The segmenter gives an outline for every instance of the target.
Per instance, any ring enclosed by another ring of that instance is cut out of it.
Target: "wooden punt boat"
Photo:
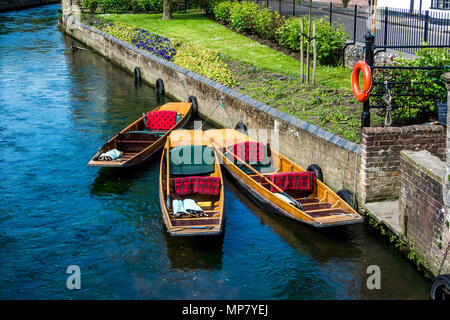
[[[175,130],[168,137],[162,153],[160,168],[159,191],[161,209],[164,222],[171,236],[194,236],[221,235],[223,228],[225,215],[224,208],[224,189],[222,175],[218,158],[210,142],[201,130]],[[185,202],[192,200],[202,209],[202,215],[180,214],[178,210],[173,210],[176,206],[175,201]]]
[[[360,223],[364,220],[354,209],[322,182],[315,178],[315,173],[307,171],[280,154],[270,149],[270,145],[264,145],[240,132],[232,129],[212,129],[204,133],[210,139],[219,157],[227,171],[234,179],[260,206],[269,211],[274,212],[303,223],[318,227],[328,227]],[[243,146],[248,149],[236,149]],[[255,160],[255,154],[261,157]]]
[[[172,130],[184,127],[190,120],[192,113],[192,103],[178,102],[171,102],[158,107],[138,119],[121,131],[102,146],[89,162],[87,166],[110,167],[121,168],[128,167],[142,163],[163,147],[167,137]],[[114,149],[118,150],[124,153],[118,158],[112,161],[102,160],[98,160],[101,154]],[[147,117],[152,117],[149,123]]]

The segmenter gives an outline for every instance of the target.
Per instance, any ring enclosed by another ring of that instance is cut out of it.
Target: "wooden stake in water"
[[[316,76],[316,66],[317,60],[316,41],[316,21],[314,21],[313,26],[313,71],[312,82],[313,86],[315,84]]]
[[[302,18],[301,20],[301,26],[300,45],[300,56],[301,68],[300,72],[301,80],[302,84],[304,81],[304,57],[303,53],[304,31],[304,22]]]

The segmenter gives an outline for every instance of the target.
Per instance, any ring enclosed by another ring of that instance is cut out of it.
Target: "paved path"
[[[399,201],[398,200],[394,201],[388,201],[368,203],[364,204],[364,206],[375,219],[379,222],[385,225],[398,236],[402,234],[403,232],[400,226],[399,221]]]

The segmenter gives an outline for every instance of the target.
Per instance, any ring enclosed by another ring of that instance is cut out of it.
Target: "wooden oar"
[[[272,182],[266,177],[260,173],[246,162],[230,151],[228,150],[226,151],[234,157],[234,158],[242,163],[248,168],[252,170],[255,173],[262,178],[267,182],[280,193],[284,195],[292,201],[295,207],[299,208],[300,210],[304,211],[304,209],[302,205],[287,193]],[[215,143],[214,138],[210,138],[213,143],[214,147],[215,146],[214,141]]]
[[[167,191],[166,201],[166,203],[168,211],[170,207],[170,174],[169,169],[170,145],[170,140],[168,136],[167,139],[167,143],[168,147],[166,150],[166,172],[167,186],[166,193]]]

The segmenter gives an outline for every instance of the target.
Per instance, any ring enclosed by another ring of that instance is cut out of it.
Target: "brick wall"
[[[444,161],[446,157],[446,131],[444,127],[439,125],[412,125],[414,126],[396,127],[373,127],[363,128],[361,147],[362,152],[361,167],[361,199],[366,202],[371,202],[389,199],[397,199],[399,195],[400,177],[399,179],[400,150],[427,150]]]
[[[443,196],[443,184],[446,173],[446,163],[433,156],[428,152],[424,151],[418,152],[402,151],[400,158],[400,187],[401,193],[399,201],[400,217],[400,221],[407,241],[424,260],[429,264],[430,270],[436,275],[439,270],[444,257],[446,248],[450,238],[450,230],[445,223],[449,218],[445,210],[441,211],[444,207]],[[442,273],[446,273],[450,272],[450,264],[449,257],[446,258]]]

